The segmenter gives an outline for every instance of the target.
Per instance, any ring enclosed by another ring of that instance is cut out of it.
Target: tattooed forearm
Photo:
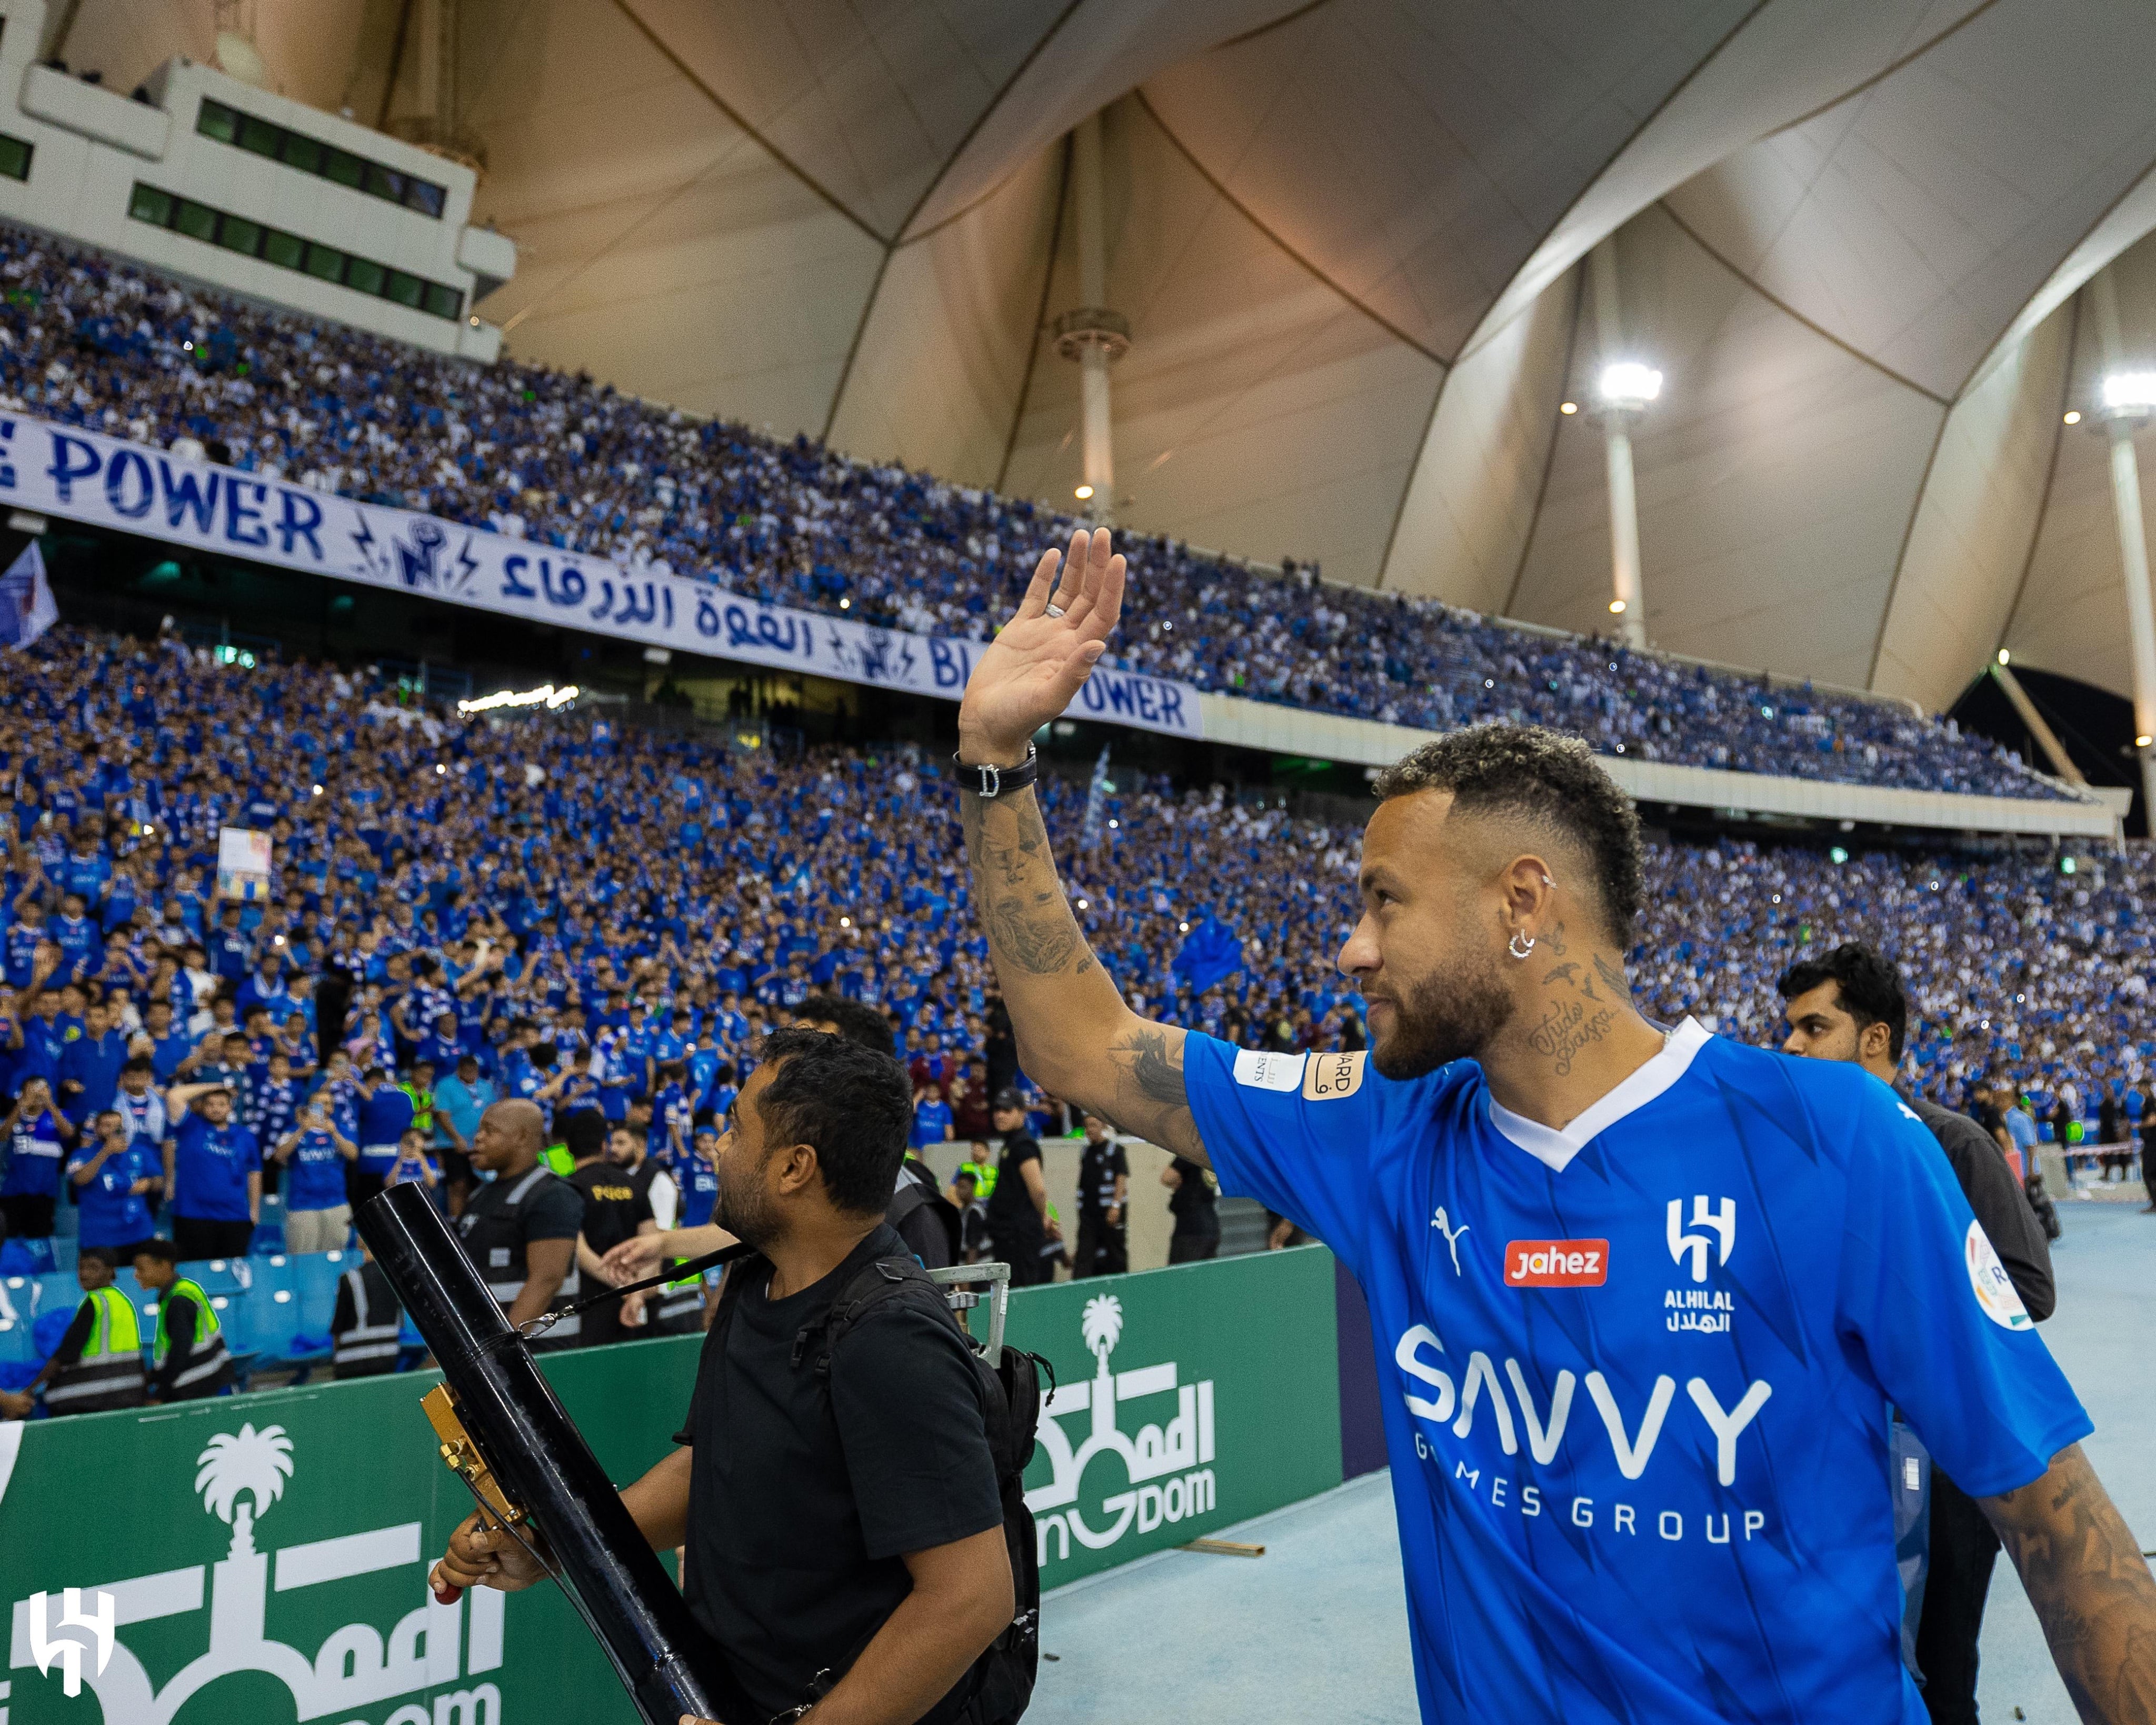
[[[1148,1024],[1137,1024],[1111,1045],[1109,1054],[1117,1070],[1116,1096],[1111,1110],[1125,1127],[1193,1160],[1205,1161],[1201,1141],[1189,1104],[1183,1072],[1183,1037],[1181,1032]]]
[[[2156,1719],[2156,1584],[2135,1540],[2077,1445],[2059,1454],[2044,1476],[2022,1489],[1981,1501],[2039,1614],[2053,1657],[2082,1720],[2107,1725],[2147,1725]]]
[[[1065,969],[1082,937],[1058,894],[1001,896],[991,903],[988,926],[992,953],[999,957],[1007,956],[1022,969],[1034,975],[1055,974]]]
[[[993,956],[999,966],[1037,976],[1053,975],[1070,968],[1075,955],[1081,971],[1091,968],[1082,937],[1057,880],[1045,825],[1036,803],[1029,793],[1006,803],[988,803],[974,794],[964,796],[962,816]]]

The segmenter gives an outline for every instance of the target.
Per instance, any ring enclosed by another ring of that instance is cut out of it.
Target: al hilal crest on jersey
[[[1258,1054],[1191,1034],[1184,1067],[1194,1111],[1224,1190],[1250,1195],[1304,1224],[1348,1262],[1370,1302],[1424,1715],[1428,1720],[1920,1725],[1925,1712],[1901,1664],[1887,1405],[1895,1405],[1963,1489],[1981,1497],[2025,1485],[2092,1429],[1980,1232],[1938,1144],[1892,1090],[1853,1065],[1794,1060],[1716,1039],[1687,1019],[1657,1055],[1562,1132],[1504,1111],[1471,1061],[1393,1083],[1356,1055]]]

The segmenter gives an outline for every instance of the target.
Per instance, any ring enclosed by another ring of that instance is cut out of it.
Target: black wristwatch
[[[988,800],[1034,783],[1039,773],[1037,751],[1029,741],[1024,759],[1019,765],[1002,768],[991,764],[970,764],[953,757],[959,787]]]

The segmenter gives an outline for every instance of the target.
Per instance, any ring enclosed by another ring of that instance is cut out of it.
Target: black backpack
[[[946,1302],[941,1290],[916,1259],[908,1255],[870,1260],[843,1288],[821,1319],[797,1333],[790,1358],[796,1368],[809,1358],[818,1378],[829,1381],[832,1353],[841,1337],[883,1307],[901,1305],[934,1313],[964,1341],[983,1391],[989,1448],[995,1466],[1014,1591],[1014,1619],[981,1656],[958,1687],[968,1698],[953,1718],[953,1725],[1011,1725],[1029,1705],[1038,1670],[1040,1594],[1036,1538],[1032,1514],[1024,1502],[1024,1471],[1034,1453],[1042,1401],[1040,1373],[1046,1369],[1053,1391],[1054,1373],[1045,1358],[1005,1345],[994,1367]],[[711,1325],[715,1332],[726,1325],[747,1277],[738,1262],[729,1275]],[[856,1647],[841,1665],[819,1673],[807,1701],[819,1700],[837,1683],[861,1650]]]

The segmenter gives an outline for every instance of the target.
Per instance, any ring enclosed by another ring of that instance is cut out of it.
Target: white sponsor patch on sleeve
[[[1237,1084],[1272,1091],[1291,1092],[1301,1088],[1306,1061],[1306,1055],[1245,1050],[1237,1051],[1234,1064],[1234,1075]]]
[[[2033,1322],[1994,1250],[1979,1223],[1972,1220],[1965,1237],[1964,1251],[1968,1271],[1978,1304],[1990,1320],[2011,1332],[2031,1329]]]

